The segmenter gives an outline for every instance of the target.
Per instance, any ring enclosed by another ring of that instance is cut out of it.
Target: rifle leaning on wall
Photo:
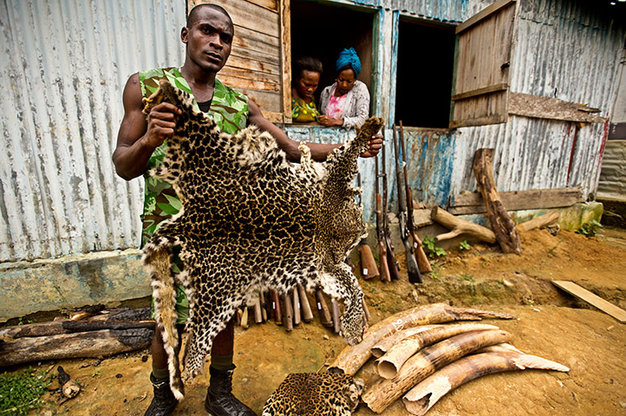
[[[406,151],[404,139],[404,134],[402,122],[400,120],[399,125],[400,130],[399,134],[400,146],[402,154],[403,173],[406,196],[407,214],[407,228],[410,236],[413,242],[413,251],[417,261],[419,270],[422,273],[428,273],[432,271],[432,269],[427,256],[424,251],[422,242],[415,231],[416,229],[414,218],[414,211],[412,191],[408,183],[407,165],[406,158]]]
[[[387,240],[385,234],[381,195],[379,187],[379,177],[383,175],[379,175],[379,167],[378,156],[375,160],[376,177],[375,186],[376,210],[376,229],[378,246],[380,269],[380,276],[382,281],[392,282],[387,257]],[[383,164],[385,163],[383,158]]]
[[[359,254],[360,260],[360,269],[361,275],[364,279],[368,280],[373,278],[379,276],[379,272],[374,258],[371,249],[367,243],[367,236],[359,242],[358,247]],[[361,184],[360,173],[357,176],[358,187],[361,188]],[[361,202],[361,198],[359,196],[359,206]]]
[[[406,196],[406,178],[403,177],[403,171],[399,165],[399,147],[396,138],[396,124],[393,127],[393,140],[395,155],[395,164],[397,181],[396,185],[398,196],[398,219],[401,239],[405,248],[407,271],[410,283],[422,283],[422,279],[410,240],[410,234],[408,226],[408,214]]]
[[[386,259],[389,271],[390,278],[392,281],[399,280],[399,271],[400,267],[395,256],[395,249],[393,245],[389,229],[388,208],[387,204],[388,198],[387,178],[386,167],[386,149],[384,139],[384,129],[383,131],[382,160],[382,167],[380,175],[377,172],[377,181],[379,176],[382,183],[382,210],[383,230],[386,252]]]

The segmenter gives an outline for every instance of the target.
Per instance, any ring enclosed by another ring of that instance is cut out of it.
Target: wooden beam
[[[567,207],[583,201],[582,192],[580,187],[565,188],[534,190],[502,192],[500,194],[503,203],[507,210],[543,209],[563,207]],[[474,192],[475,193],[461,194],[454,196],[453,206],[448,210],[453,214],[457,215],[483,213],[487,211],[480,193]]]
[[[510,93],[509,100],[509,114],[532,118],[536,118],[567,121],[593,123],[604,123],[607,119],[592,113],[599,113],[599,109],[589,107],[585,104],[570,102],[550,97],[545,97],[519,93]]]
[[[281,46],[282,68],[282,110],[284,117],[284,122],[289,124],[292,120],[291,98],[291,74],[292,70],[291,63],[291,31],[290,0],[280,0],[280,28]]]
[[[467,119],[456,121],[452,121],[450,124],[450,128],[466,127],[473,126],[479,126],[483,125],[492,124],[505,123],[508,118],[506,115],[497,114],[489,116],[481,117],[473,119]]]
[[[495,92],[504,91],[508,89],[509,85],[506,83],[500,83],[481,88],[454,95],[451,99],[453,101],[458,101],[476,96],[483,95]]]
[[[615,318],[622,323],[626,323],[626,311],[585,289],[573,282],[569,281],[551,281],[555,286],[572,295],[588,303]]]
[[[489,6],[457,26],[455,32],[457,35],[466,30],[475,24],[479,22],[490,15],[507,6],[512,3],[516,3],[516,0],[501,0],[495,3],[494,3]]]

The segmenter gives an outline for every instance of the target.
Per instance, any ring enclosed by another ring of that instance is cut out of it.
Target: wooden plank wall
[[[457,127],[501,123],[506,122],[510,59],[512,47],[515,15],[515,1],[504,0],[494,4],[466,22],[458,26],[456,31],[458,36],[457,61],[455,93],[452,99],[454,101],[453,118],[449,127]]]
[[[230,58],[217,77],[227,85],[244,93],[258,104],[266,117],[273,122],[284,122],[283,113],[290,114],[290,105],[285,111],[285,104],[281,93],[284,80],[283,62],[281,52],[283,32],[281,28],[281,17],[280,8],[284,0],[189,0],[189,9],[198,4],[207,3],[218,4],[228,11],[234,23],[235,33]]]

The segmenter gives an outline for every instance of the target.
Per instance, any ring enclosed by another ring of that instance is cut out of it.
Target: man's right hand
[[[142,137],[143,145],[153,148],[160,146],[164,141],[172,137],[174,133],[174,129],[176,125],[176,116],[182,114],[181,110],[172,104],[168,103],[161,103],[153,107],[147,117],[147,122],[148,122],[146,134]]]

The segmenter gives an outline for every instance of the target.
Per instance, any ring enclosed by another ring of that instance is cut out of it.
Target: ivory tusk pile
[[[363,395],[362,399],[373,412],[380,413],[419,382],[433,373],[438,369],[466,355],[488,346],[507,342],[512,338],[509,333],[499,330],[488,330],[484,331],[475,331],[458,335],[440,342],[424,349],[407,360],[393,380],[381,379],[377,382]]]
[[[482,376],[500,372],[533,369],[550,370],[568,372],[569,368],[555,362],[535,356],[513,351],[507,352],[489,352],[468,356],[448,365],[422,381],[409,391],[402,399],[408,412],[415,415],[423,415],[444,395],[465,383]]]
[[[413,335],[403,340],[395,345],[383,356],[378,361],[377,367],[378,373],[382,378],[391,379],[395,377],[402,366],[411,356],[425,347],[450,337],[472,331],[499,329],[496,326],[484,324],[456,324],[454,325],[442,325]]]
[[[417,307],[393,315],[373,325],[366,333],[362,342],[354,346],[346,347],[332,364],[331,368],[341,369],[345,374],[354,375],[371,356],[371,348],[384,338],[401,330],[421,325],[466,320],[479,320],[483,318],[514,319],[515,317],[510,314],[463,308],[457,308],[444,304],[435,304]]]

